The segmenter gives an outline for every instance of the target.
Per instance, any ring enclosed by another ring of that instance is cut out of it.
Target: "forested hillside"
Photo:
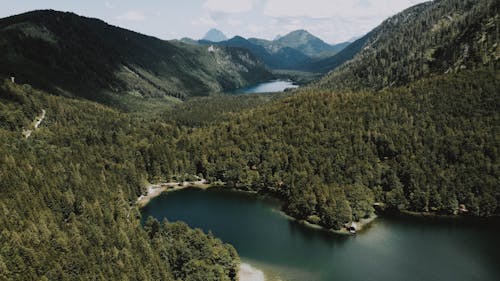
[[[467,69],[472,69],[488,66],[495,68],[499,68],[500,50],[500,31],[499,1],[493,0],[440,0],[427,2],[410,8],[386,20],[370,34],[363,46],[362,51],[350,61],[328,74],[316,87],[326,89],[337,88],[352,89],[372,89],[376,90],[391,86],[399,86],[432,75],[437,75]]]
[[[238,259],[234,249],[212,237],[178,224],[166,224],[150,221],[142,228],[139,223],[139,212],[134,202],[147,182],[157,182],[196,174],[212,180],[222,180],[230,187],[276,194],[284,199],[286,213],[336,230],[347,222],[369,216],[373,211],[373,203],[378,202],[395,211],[409,210],[450,214],[463,203],[475,217],[498,215],[500,177],[498,137],[500,129],[499,101],[500,73],[486,69],[446,75],[375,93],[369,92],[308,91],[256,107],[252,106],[240,113],[234,112],[221,123],[208,124],[201,128],[185,127],[154,120],[148,121],[92,103],[53,96],[7,82],[1,86],[0,129],[0,203],[2,232],[0,254],[1,278],[12,280],[38,279],[45,280],[63,279],[196,280],[235,280]],[[26,140],[20,133],[43,108],[48,113],[41,128]]]
[[[5,78],[0,84],[0,280],[236,280],[239,258],[234,248],[207,234],[180,224],[149,220],[142,226],[136,201],[149,183],[180,180],[197,175],[212,181],[221,180],[229,187],[277,195],[283,200],[285,213],[333,229],[371,215],[375,202],[393,212],[415,211],[436,214],[454,214],[462,203],[470,216],[487,217],[500,215],[500,94],[498,1],[442,0],[421,4],[389,19],[357,44],[343,54],[344,58],[354,57],[314,86],[286,93],[271,95],[197,97],[180,102],[185,97],[233,87],[269,76],[268,71],[245,50],[216,46],[191,46],[181,43],[170,43],[107,25],[103,22],[60,12],[38,11],[0,20],[0,76],[16,76],[15,83]],[[141,99],[152,97],[175,99],[178,104],[169,109],[160,104],[161,115],[147,111],[130,113],[101,103],[113,105],[127,95]],[[27,138],[21,134],[44,109],[46,115],[40,127]]]
[[[296,217],[338,229],[343,223],[370,215],[373,211],[373,202],[384,203],[389,209],[450,214],[457,210],[459,203],[464,203],[473,215],[488,216],[498,214],[500,177],[498,136],[500,131],[500,97],[498,93],[500,77],[497,70],[463,71],[456,75],[447,75],[418,82],[402,88],[396,88],[375,93],[365,92],[307,91],[231,118],[228,122],[197,130],[181,139],[196,173],[212,180],[222,180],[230,186],[279,194],[286,200],[286,212]]]
[[[149,220],[143,228],[140,224],[139,215],[135,202],[148,176],[148,163],[157,156],[150,153],[150,148],[161,142],[163,149],[161,157],[175,159],[171,136],[178,131],[167,125],[153,122],[146,124],[141,120],[132,119],[127,115],[94,103],[67,99],[32,90],[28,85],[22,86],[2,81],[0,91],[0,280],[198,280],[235,280],[239,261],[235,249],[210,236],[179,223],[171,224]],[[21,134],[22,128],[27,126],[43,108],[48,113],[40,128],[26,140]],[[180,170],[173,167],[169,167],[169,171]]]
[[[19,83],[27,83],[54,93],[70,96],[78,96],[114,105],[130,98],[170,97],[177,99],[184,99],[190,96],[204,96],[270,79],[271,75],[259,60],[246,50],[220,47],[209,49],[207,47],[168,42],[109,25],[100,20],[81,17],[74,14],[54,11],[35,11],[0,20],[0,74],[4,77],[15,76]]]

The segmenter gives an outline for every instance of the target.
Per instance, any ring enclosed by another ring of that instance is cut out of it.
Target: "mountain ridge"
[[[169,42],[110,25],[101,20],[83,17],[74,14],[48,10],[40,10],[0,19],[0,73],[4,76],[15,76],[19,82],[31,84],[54,93],[78,96],[110,103],[110,95],[119,100],[125,96],[145,98],[150,97],[184,99],[190,96],[206,95],[240,87],[270,79],[272,76],[261,62],[246,50],[221,47],[211,50],[201,46],[188,45],[176,42]]]
[[[289,47],[300,51],[310,57],[320,56],[324,53],[328,52],[332,52],[335,50],[332,45],[328,44],[319,38],[313,35],[309,32],[302,29],[300,30],[293,31],[281,37],[277,40],[275,42],[285,47]]]
[[[269,68],[277,70],[279,69],[300,70],[315,70],[313,62],[323,59],[328,58],[341,51],[351,44],[350,42],[345,42],[333,45],[329,45],[319,38],[304,30],[297,30],[289,33],[274,40],[270,40],[255,38],[245,38],[241,36],[235,36],[224,41],[216,42],[208,40],[200,40],[196,42],[188,38],[183,38],[182,41],[189,44],[202,44],[207,45],[214,44],[226,46],[245,48],[263,61]]]
[[[336,69],[331,72],[316,85],[321,88],[378,89],[394,86],[399,86],[429,76],[486,66],[498,68],[500,58],[500,49],[498,29],[500,24],[500,17],[498,13],[500,2],[491,0],[465,1],[442,0],[422,3],[409,8],[387,19],[367,35],[350,46],[356,48],[355,56],[350,55],[343,65],[335,64]],[[349,46],[343,51],[349,51]]]

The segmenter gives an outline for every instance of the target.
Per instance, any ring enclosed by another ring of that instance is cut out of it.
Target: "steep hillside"
[[[51,92],[72,96],[78,96],[109,103],[116,99],[116,95],[142,97],[161,97],[168,96],[181,99],[191,96],[205,95],[239,87],[267,79],[271,77],[263,64],[246,50],[219,47],[214,49],[178,43],[171,43],[108,25],[100,20],[81,17],[74,14],[51,11],[36,11],[0,20],[0,76],[15,76],[17,81],[45,89]],[[115,94],[115,99],[110,98],[109,94]]]
[[[442,0],[423,3],[408,9],[386,20],[370,34],[369,38],[365,38],[361,52],[350,61],[332,72],[317,85],[321,88],[378,89],[390,86],[398,86],[427,76],[486,66],[498,68],[500,56],[500,35],[499,31],[500,21],[499,10],[500,2],[493,0]]]
[[[485,69],[444,75],[417,82],[400,88],[394,88],[376,92],[306,91],[247,112],[235,115],[227,122],[194,131],[181,142],[187,144],[192,171],[212,180],[221,180],[232,186],[254,191],[279,194],[285,201],[285,211],[297,218],[320,224],[328,228],[339,229],[344,223],[370,216],[375,202],[395,212],[402,211],[428,212],[440,214],[453,214],[464,203],[472,216],[491,216],[500,214],[500,164],[498,136],[500,120],[500,97],[497,92],[500,87],[500,74],[498,70]]]
[[[150,160],[171,158],[176,160],[174,136],[179,130],[159,122],[148,123],[96,103],[56,96],[6,81],[0,81],[0,280],[147,280],[236,281],[239,259],[234,248],[209,235],[179,223],[174,224],[150,220],[142,227],[140,223],[140,213],[135,203],[149,176]],[[22,128],[28,125],[43,108],[48,112],[40,128],[27,140],[21,134]],[[162,150],[158,151],[155,143],[160,144]]]

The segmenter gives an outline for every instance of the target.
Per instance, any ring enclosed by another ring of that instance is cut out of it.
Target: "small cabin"
[[[345,226],[347,231],[352,234],[356,234],[357,228],[357,226],[355,222],[351,222],[353,223],[348,224]]]

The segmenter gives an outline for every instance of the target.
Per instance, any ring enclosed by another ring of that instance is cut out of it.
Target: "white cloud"
[[[226,23],[231,26],[240,26],[242,25],[242,21],[240,20],[235,19],[231,18],[227,19]]]
[[[191,24],[195,26],[201,26],[210,27],[214,27],[218,25],[218,23],[209,15],[211,14],[206,14],[201,17],[197,19],[191,21]]]
[[[124,14],[118,16],[115,18],[119,20],[130,21],[143,21],[146,19],[146,15],[145,17],[144,13],[137,11],[129,11]]]
[[[420,0],[352,0],[348,1],[344,0],[313,0],[301,1],[279,0],[268,0],[264,8],[264,13],[269,16],[278,17],[300,17],[319,18],[342,17],[372,17],[376,16],[383,17],[387,17],[415,4],[426,1]]]
[[[274,30],[279,33],[287,32],[301,28],[305,29],[331,43],[336,43],[348,40],[355,36],[360,36],[365,34],[382,22],[384,19],[418,3],[425,2],[425,0],[317,0],[298,1],[284,0],[267,0],[263,12],[267,16],[277,21],[267,29]]]
[[[250,33],[257,35],[261,33],[264,29],[265,28],[259,25],[253,24],[252,24],[248,26],[247,29]]]
[[[208,10],[215,12],[230,13],[241,13],[251,11],[253,8],[253,0],[206,0],[204,6]]]
[[[113,9],[114,7],[114,6],[111,2],[107,1],[104,2],[105,7],[109,9]]]

